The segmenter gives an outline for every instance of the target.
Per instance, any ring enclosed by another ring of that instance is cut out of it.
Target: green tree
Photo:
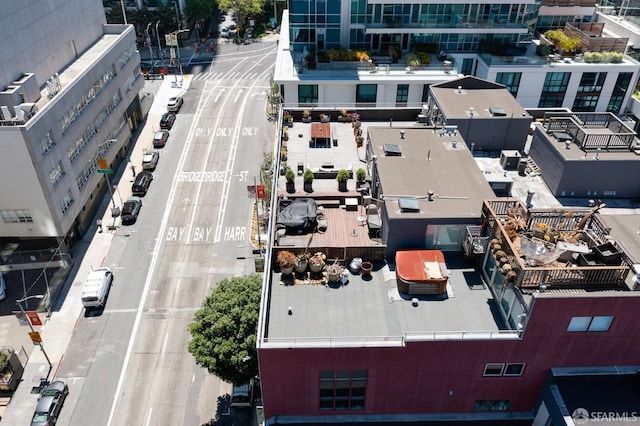
[[[262,276],[257,274],[224,279],[218,283],[212,294],[205,299],[201,308],[195,313],[193,321],[188,325],[192,338],[188,345],[188,349],[198,364],[225,381],[233,383],[244,383],[258,374],[258,367],[256,350],[257,330],[261,292]]]
[[[216,3],[211,0],[186,0],[184,12],[188,20],[192,21],[200,19],[207,19],[213,17],[214,13],[216,9]]]
[[[243,31],[246,27],[244,24],[250,19],[254,19],[259,15],[261,15],[265,7],[270,4],[270,0],[219,0],[218,2],[220,10],[226,11],[233,9],[239,14],[237,23]]]

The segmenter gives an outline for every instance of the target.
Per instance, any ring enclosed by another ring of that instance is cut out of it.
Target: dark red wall
[[[506,399],[512,401],[511,411],[532,411],[550,367],[577,366],[634,365],[640,364],[640,321],[636,318],[640,305],[640,294],[624,293],[630,297],[621,297],[619,293],[611,297],[572,297],[558,298],[548,294],[536,298],[522,340],[510,341],[436,341],[408,343],[405,347],[386,348],[314,349],[259,349],[259,356],[262,391],[266,419],[278,415],[377,414],[421,413],[471,413],[475,399]],[[352,370],[363,369],[368,370],[365,409],[358,411],[319,411],[319,370]],[[614,320],[609,332],[590,332],[568,333],[566,329],[572,316],[595,316],[614,315]],[[527,363],[522,377],[483,377],[484,365],[489,362]]]

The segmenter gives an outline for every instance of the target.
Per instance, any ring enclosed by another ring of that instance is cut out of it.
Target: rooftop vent
[[[463,91],[463,90],[462,86],[457,86],[457,90],[456,93],[461,94],[465,93]]]
[[[400,146],[396,144],[384,144],[383,147],[385,155],[386,156],[401,156],[402,152]]]
[[[507,115],[505,111],[502,108],[498,107],[490,107],[489,110],[492,116],[497,117],[504,117]]]
[[[479,116],[479,114],[475,109],[474,107],[469,107],[469,109],[467,111],[467,115],[471,117],[478,116]]]
[[[420,211],[416,197],[398,197],[398,201],[400,208],[401,213],[417,213]]]

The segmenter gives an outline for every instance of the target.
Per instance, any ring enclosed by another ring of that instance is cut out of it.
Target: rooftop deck
[[[500,318],[491,294],[472,264],[468,263],[459,256],[445,256],[450,275],[446,294],[438,296],[418,296],[418,306],[413,306],[411,298],[398,292],[394,267],[382,262],[376,265],[370,279],[350,273],[346,283],[321,285],[306,284],[284,285],[279,272],[273,272],[269,306],[269,320],[264,342],[268,345],[292,347],[327,345],[331,346],[366,345],[401,345],[407,339],[419,335],[421,339],[435,339],[468,338],[475,334],[485,338],[516,337],[515,333],[508,331]],[[293,314],[287,314],[290,307]]]

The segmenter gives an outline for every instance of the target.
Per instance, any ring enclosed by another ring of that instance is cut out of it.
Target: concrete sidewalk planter
[[[14,392],[21,380],[24,369],[16,353],[12,350],[6,349],[2,349],[0,352],[0,391],[5,392]]]

